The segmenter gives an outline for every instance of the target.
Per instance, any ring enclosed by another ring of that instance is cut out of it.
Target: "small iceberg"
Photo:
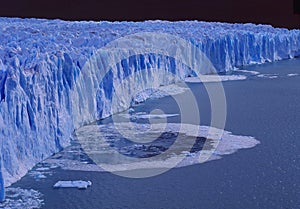
[[[59,181],[56,183],[55,183],[53,187],[56,188],[71,188],[86,189],[92,185],[92,182],[91,181],[87,181],[78,180],[74,181]]]

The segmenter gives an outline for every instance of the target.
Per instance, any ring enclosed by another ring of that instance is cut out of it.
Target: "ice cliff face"
[[[108,61],[112,60],[113,51],[91,62],[100,48],[108,46],[113,41],[132,34],[145,32],[169,34],[185,40],[194,46],[189,51],[177,50],[177,55],[191,57],[191,62],[197,61],[200,50],[208,58],[215,69],[219,72],[229,71],[236,67],[256,63],[271,62],[277,60],[292,58],[300,55],[300,31],[274,28],[266,25],[211,23],[193,21],[179,22],[152,21],[136,23],[130,22],[67,22],[56,20],[16,19],[0,18],[0,154],[1,159],[0,164],[0,200],[4,197],[3,184],[8,185],[20,178],[35,164],[68,145],[73,130],[81,125],[110,115],[128,108],[135,92],[140,87],[165,85],[175,82],[174,78],[167,76],[171,73],[180,79],[193,74],[191,69],[168,53],[143,52],[131,48],[126,51],[126,44],[121,46],[117,45],[112,47],[122,47],[121,53],[124,59],[117,60],[112,67]],[[200,66],[201,73],[211,73],[210,66]],[[144,38],[138,35],[131,40],[139,41]],[[175,37],[173,43],[169,43],[173,48],[177,45]],[[97,76],[102,72],[110,68],[103,76]],[[120,82],[133,74],[135,75],[124,82]],[[161,45],[168,44],[165,40],[161,39]],[[171,48],[162,48],[173,52]],[[117,99],[112,101],[114,93]]]

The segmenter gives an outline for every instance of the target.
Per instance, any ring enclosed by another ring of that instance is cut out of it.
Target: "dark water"
[[[53,175],[39,181],[38,182],[29,176],[25,176],[22,180],[13,185],[25,188],[33,188],[44,194],[44,208],[58,209],[79,208],[164,208],[195,208],[214,209],[218,208],[231,209],[259,209],[266,208],[275,209],[279,208],[290,209],[300,209],[300,76],[288,77],[289,73],[300,73],[300,59],[296,59],[257,66],[245,67],[245,69],[258,71],[264,74],[278,74],[278,77],[273,79],[251,75],[244,81],[223,82],[226,95],[228,114],[225,129],[237,135],[248,135],[260,140],[261,144],[252,149],[242,150],[218,160],[202,164],[173,169],[161,175],[143,179],[130,179],[103,172],[66,171],[61,169],[56,169]],[[210,105],[203,84],[188,84],[196,94],[201,114],[201,124],[209,126],[210,118]],[[157,100],[151,100],[135,108],[139,110],[148,111],[153,108],[164,109],[166,113],[175,113],[179,111],[175,104],[170,106],[172,98],[168,97]],[[76,179],[89,180],[93,182],[92,187],[86,190],[68,189],[51,189],[55,182],[59,180],[69,180]],[[178,122],[179,117],[171,117],[169,122]]]

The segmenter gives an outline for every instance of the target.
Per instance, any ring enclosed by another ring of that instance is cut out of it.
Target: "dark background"
[[[13,17],[31,17],[48,18],[52,19],[56,18],[68,20],[129,20],[138,21],[150,19],[181,20],[200,20],[211,21],[234,22],[243,22],[264,23],[271,24],[278,27],[300,28],[300,0],[171,0],[85,0],[2,0],[0,8],[0,16]]]

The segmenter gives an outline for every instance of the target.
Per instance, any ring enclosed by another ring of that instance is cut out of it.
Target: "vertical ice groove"
[[[47,20],[7,18],[0,18],[0,85],[0,200],[4,199],[4,190],[3,185],[7,186],[16,181],[38,162],[58,151],[69,144],[71,134],[74,129],[84,124],[126,109],[130,105],[135,89],[142,89],[150,86],[154,87],[170,84],[176,81],[166,76],[170,72],[182,78],[193,74],[192,69],[188,69],[180,60],[188,60],[188,65],[196,68],[195,61],[205,54],[218,72],[228,71],[240,66],[292,58],[300,55],[300,31],[275,28],[267,25],[212,23],[193,21],[170,22],[164,21],[149,21],[136,23],[128,22],[113,23],[107,22],[66,22],[58,20]],[[161,53],[125,48],[127,44],[123,42],[109,53],[94,57],[99,48],[109,45],[113,40],[130,35],[136,36],[136,43],[129,43],[147,51],[148,44],[157,37],[140,37],[139,32],[153,32],[169,34],[183,38],[195,46],[191,51],[185,46],[161,39],[161,47],[168,51],[171,56]],[[202,64],[202,73],[211,73],[210,66]],[[111,67],[107,60],[115,60],[116,65]],[[107,74],[103,75],[105,68],[111,68]],[[128,58],[120,60],[116,58],[124,56]],[[142,95],[141,100],[146,99],[147,95]],[[114,93],[116,101],[111,101]],[[181,58],[177,61],[174,57]],[[89,69],[83,71],[83,67]],[[135,75],[127,79],[131,75]]]

